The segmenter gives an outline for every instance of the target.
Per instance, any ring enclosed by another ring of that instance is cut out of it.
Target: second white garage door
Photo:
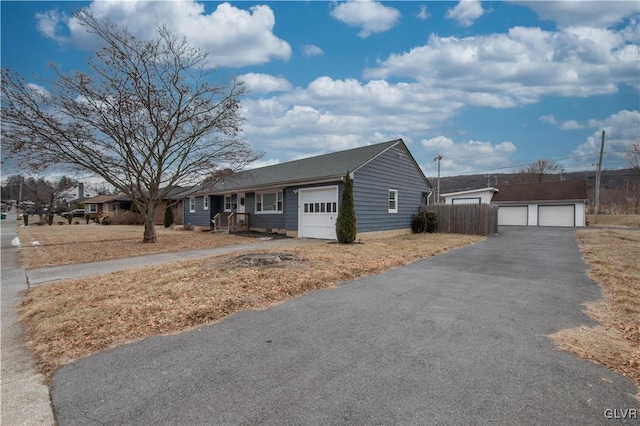
[[[571,227],[575,226],[575,205],[555,205],[553,206],[539,206],[538,215],[538,226],[562,226]]]
[[[528,223],[528,206],[500,206],[498,210],[498,225],[509,225],[526,226]]]
[[[325,187],[302,189],[299,190],[299,231],[298,236],[302,238],[336,239],[335,223],[338,212],[338,186]]]

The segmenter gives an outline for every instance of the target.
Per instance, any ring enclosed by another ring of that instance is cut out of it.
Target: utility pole
[[[601,145],[600,149],[599,160],[597,164],[596,178],[595,199],[594,224],[597,224],[598,222],[599,198],[600,192],[601,172],[603,157],[605,138],[605,132],[603,129],[601,139]]]
[[[436,202],[440,204],[440,163],[442,159],[442,155],[439,155],[434,158],[434,161],[437,161],[437,195]]]

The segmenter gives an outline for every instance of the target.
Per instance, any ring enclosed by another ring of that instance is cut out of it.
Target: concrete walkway
[[[29,285],[45,284],[57,281],[85,277],[155,265],[159,265],[177,261],[195,259],[208,256],[221,255],[235,252],[268,249],[275,249],[310,244],[322,244],[323,240],[315,240],[286,238],[266,240],[256,239],[256,242],[219,247],[139,256],[122,259],[110,260],[81,264],[68,265],[27,270],[26,274]]]
[[[31,425],[38,426],[55,424],[50,402],[48,387],[43,384],[45,378],[37,372],[35,363],[24,343],[23,327],[19,321],[19,316],[15,308],[21,299],[19,292],[27,288],[25,271],[20,268],[19,255],[19,248],[12,246],[11,241],[16,235],[17,226],[14,214],[9,214],[7,219],[2,220],[0,227],[1,231],[1,285],[0,289],[1,307],[1,336],[0,340],[1,350],[0,399],[1,404],[0,423],[4,426]]]

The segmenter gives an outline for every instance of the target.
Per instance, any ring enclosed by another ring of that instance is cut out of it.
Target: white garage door
[[[526,226],[528,223],[528,206],[500,206],[498,210],[498,225],[511,225]]]
[[[554,206],[539,206],[538,217],[538,226],[562,226],[571,227],[575,226],[575,205],[556,205]]]
[[[336,234],[335,227],[338,208],[338,186],[330,187],[299,189],[299,237],[307,238],[330,239],[336,239]]]

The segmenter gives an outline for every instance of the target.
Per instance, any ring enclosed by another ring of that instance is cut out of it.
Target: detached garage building
[[[504,185],[499,186],[497,191],[491,199],[491,204],[498,205],[498,225],[539,226],[584,227],[586,223],[587,186],[585,181],[563,181],[556,182]]]
[[[367,234],[411,232],[411,219],[426,201],[432,187],[402,140],[398,139],[391,141],[230,174],[219,181],[209,185],[203,185],[184,195],[184,223],[230,230],[237,225],[242,225],[242,229],[279,233],[294,237],[329,239],[336,239],[335,223],[339,210],[344,185],[343,179],[348,171],[353,182],[353,194],[356,217],[357,239]]]

